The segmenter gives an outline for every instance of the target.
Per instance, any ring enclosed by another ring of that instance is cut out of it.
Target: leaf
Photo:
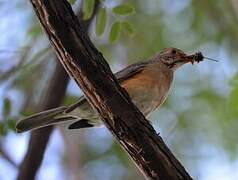
[[[31,110],[27,108],[25,109],[19,113],[21,114],[19,115],[26,117],[32,115],[34,112]]]
[[[121,28],[121,22],[119,21],[115,21],[112,26],[110,31],[109,38],[109,42],[112,43],[116,41],[119,37]]]
[[[0,135],[5,136],[7,134],[7,130],[5,124],[1,122],[0,123]]]
[[[130,4],[122,4],[120,5],[119,5],[113,8],[112,11],[114,13],[120,15],[129,15],[133,13],[135,12],[133,11],[135,11],[133,6]]]
[[[232,88],[228,99],[229,114],[233,116],[237,116],[238,114],[238,75],[237,75],[232,79],[231,84]]]
[[[98,13],[98,14],[96,18],[96,35],[99,36],[104,32],[106,24],[107,19],[106,10],[105,8],[101,8]]]
[[[68,0],[68,2],[72,5],[77,1],[75,0]]]
[[[8,117],[10,115],[11,109],[11,102],[9,98],[5,98],[3,102],[3,115],[4,117]]]
[[[71,5],[73,5],[76,1],[77,0],[68,0]]]
[[[70,95],[67,95],[64,99],[63,104],[67,106],[71,105],[77,101],[78,99],[78,97]]]
[[[41,32],[42,32],[40,27],[38,23],[37,24],[33,24],[29,29],[28,32],[29,36],[33,36],[31,37],[35,38],[41,34]]]
[[[85,20],[89,19],[92,15],[94,9],[95,1],[96,0],[84,0],[83,3],[83,19]]]
[[[131,23],[130,25],[129,23],[125,21],[125,22],[122,23],[122,26],[123,28],[126,32],[127,33],[132,36],[133,34],[134,36],[134,30],[132,26],[131,27]]]
[[[8,119],[7,123],[8,129],[9,130],[15,131],[15,127],[17,119],[15,118],[10,118],[12,119]]]
[[[232,79],[231,78],[230,85],[233,89],[234,88],[238,87],[238,73],[236,73]]]

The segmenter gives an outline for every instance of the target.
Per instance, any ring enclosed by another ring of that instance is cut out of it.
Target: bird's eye
[[[173,49],[172,52],[172,54],[176,54],[176,50]]]

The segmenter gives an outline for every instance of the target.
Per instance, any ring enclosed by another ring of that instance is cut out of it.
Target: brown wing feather
[[[148,63],[149,62],[141,62],[143,63],[138,63],[130,65],[114,74],[118,81],[120,83],[132,76],[133,76],[138,73],[141,72]],[[72,111],[83,104],[87,102],[86,98],[84,97],[86,96],[81,96],[78,101],[68,107],[65,111],[67,113]]]
[[[134,75],[142,71],[144,68],[148,63],[149,62],[141,62],[143,63],[138,63],[130,65],[114,74],[117,79],[118,79],[119,83],[120,83],[125,80]]]

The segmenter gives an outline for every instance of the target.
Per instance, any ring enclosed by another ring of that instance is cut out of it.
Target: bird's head
[[[198,62],[202,61],[204,57],[203,56],[201,52],[198,52],[194,54],[190,55],[185,54],[182,50],[175,48],[167,48],[165,49],[164,49],[158,54],[156,59],[163,63],[165,65],[170,69],[175,70],[184,64],[191,62],[193,64],[194,62]]]

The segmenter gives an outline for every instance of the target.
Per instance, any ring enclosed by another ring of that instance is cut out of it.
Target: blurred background
[[[187,53],[192,53],[200,51],[207,57],[218,59],[219,63],[207,61],[192,65],[188,64],[178,70],[168,99],[162,107],[151,115],[153,125],[160,134],[176,156],[194,179],[203,180],[221,179],[226,180],[238,180],[238,174],[238,76],[238,48],[238,0],[185,0],[181,1],[173,0],[131,0],[127,1],[115,0],[101,0],[99,5],[92,0],[84,0],[84,19],[94,17],[89,23],[89,35],[96,46],[103,54],[114,72],[119,70],[132,63],[145,61],[158,51],[166,47],[175,47],[183,50]],[[38,111],[62,104],[66,105],[75,102],[82,93],[74,82],[69,80],[57,62],[54,53],[41,29],[29,2],[17,0],[0,0],[0,129],[0,179],[4,180],[21,179],[31,179],[27,173],[34,174],[37,170],[36,180],[52,180],[56,179],[81,180],[119,180],[144,179],[128,156],[115,140],[106,128],[77,130],[69,131],[66,124],[33,133],[17,134],[14,129],[15,123],[18,119]],[[80,8],[81,1],[70,1],[76,8]],[[95,7],[100,13],[94,14],[91,7]],[[59,96],[52,98],[55,94]],[[30,168],[37,166],[34,170]],[[42,163],[39,167],[42,158]]]

